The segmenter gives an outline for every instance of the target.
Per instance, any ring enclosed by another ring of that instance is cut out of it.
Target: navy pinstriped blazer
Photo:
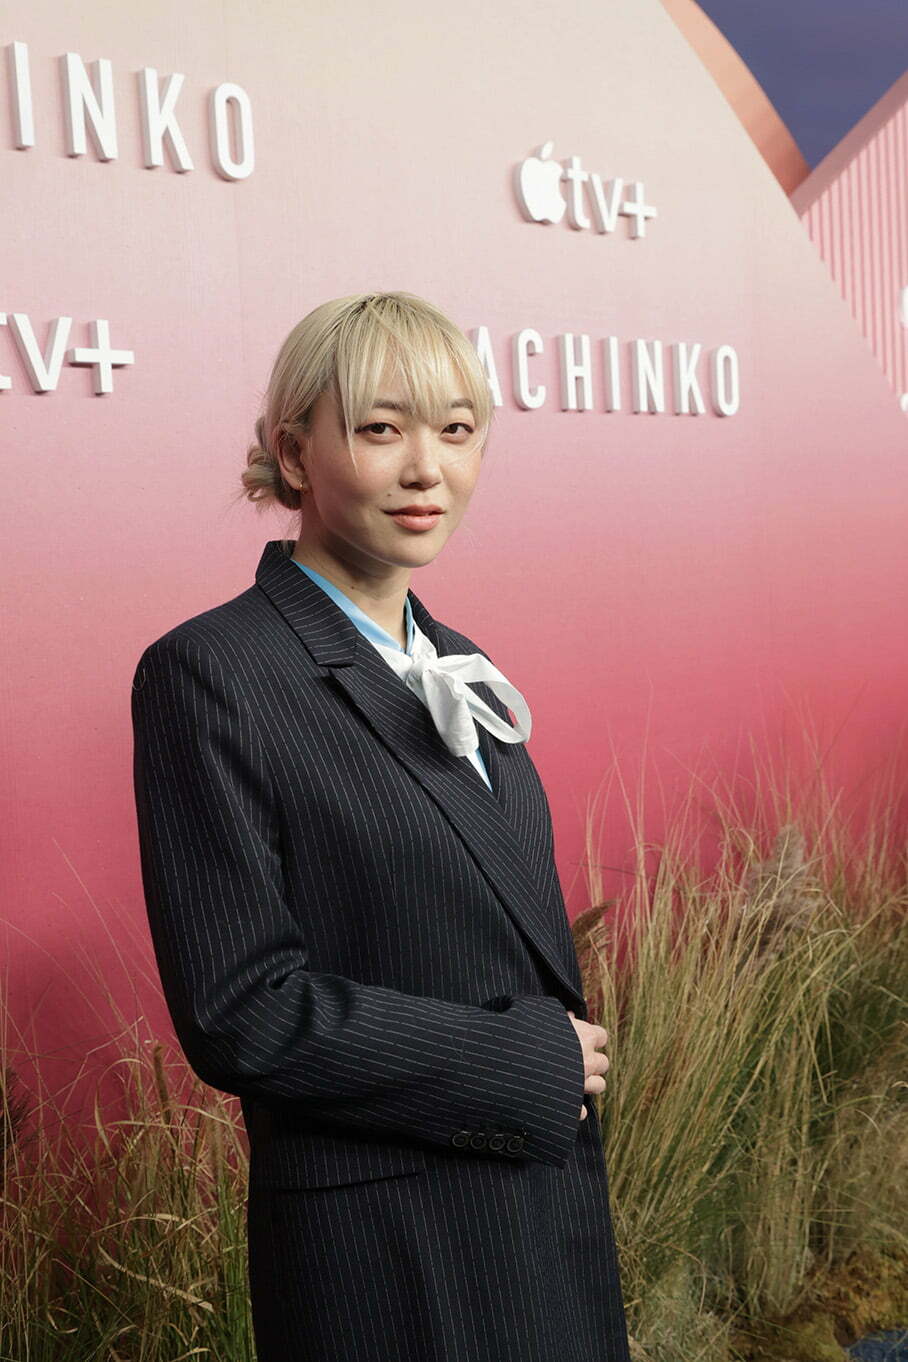
[[[205,1083],[240,1097],[250,1145],[250,1183],[273,1187],[326,1187],[420,1168],[436,1158],[528,1159],[563,1167],[577,1139],[582,1101],[594,1126],[596,1109],[584,1094],[583,1052],[565,1008],[587,1017],[579,971],[554,862],[551,815],[543,787],[524,743],[504,744],[477,726],[491,792],[468,760],[448,752],[426,709],[339,607],[291,561],[292,541],[267,542],[251,588],[175,627],[144,649],[133,679],[134,781],[144,894],[162,986],[177,1037],[193,1070]],[[470,639],[437,621],[410,590],[413,616],[441,655],[482,650]],[[470,684],[508,722],[508,710],[484,683]]]

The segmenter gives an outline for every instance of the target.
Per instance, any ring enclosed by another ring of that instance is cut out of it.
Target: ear
[[[302,457],[303,443],[309,447],[305,435],[298,435],[282,423],[277,436],[277,457],[286,480],[293,485],[302,480],[303,486],[307,487],[307,481],[304,461]]]

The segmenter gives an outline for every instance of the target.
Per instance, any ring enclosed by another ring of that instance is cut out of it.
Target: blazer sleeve
[[[305,924],[288,907],[283,888],[280,823],[266,754],[248,702],[206,641],[172,631],[147,647],[133,678],[134,786],[145,905],[163,991],[178,1041],[198,1078],[221,1091],[264,1101],[299,1102],[318,1121],[450,1147],[453,1133],[486,1122],[523,1135],[523,1157],[563,1167],[577,1137],[585,1079],[582,1047],[561,1000],[551,995],[500,997],[478,1006],[403,992],[309,969]]]

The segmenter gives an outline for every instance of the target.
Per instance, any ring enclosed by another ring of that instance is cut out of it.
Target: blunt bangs
[[[440,429],[455,420],[468,420],[475,430],[475,443],[485,443],[494,411],[488,383],[472,345],[443,315],[420,298],[418,309],[395,301],[407,295],[379,295],[377,299],[370,297],[345,317],[338,330],[333,359],[335,391],[352,457],[352,432],[369,418],[377,398],[390,395],[384,389],[399,382],[410,416]],[[455,398],[466,398],[472,405],[472,412],[450,407]]]

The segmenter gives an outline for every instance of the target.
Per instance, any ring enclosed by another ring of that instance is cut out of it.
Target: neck
[[[406,627],[404,609],[409,583],[409,574],[404,568],[395,579],[365,578],[353,575],[346,565],[305,548],[297,541],[291,555],[292,559],[312,569],[323,576],[347,596],[406,650]]]

